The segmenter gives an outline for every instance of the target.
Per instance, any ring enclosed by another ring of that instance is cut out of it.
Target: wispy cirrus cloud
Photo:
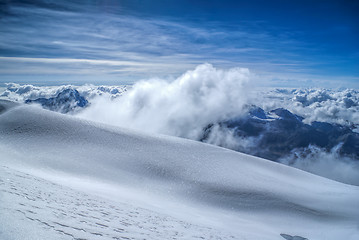
[[[58,3],[17,1],[13,4],[9,4],[0,18],[0,52],[1,60],[0,72],[4,82],[9,75],[30,79],[45,73],[48,74],[67,75],[62,78],[70,78],[81,74],[85,82],[88,75],[95,75],[120,79],[136,79],[157,76],[178,75],[199,64],[207,62],[223,68],[238,67],[246,67],[261,75],[274,75],[278,78],[293,79],[304,79],[317,73],[318,60],[307,56],[312,49],[308,44],[297,39],[302,33],[280,29],[263,27],[262,21],[242,21],[234,25],[229,25],[220,21],[196,22],[176,18],[164,17],[156,18],[135,14],[120,6],[116,6],[112,9],[105,5],[83,5],[69,1],[62,1]]]

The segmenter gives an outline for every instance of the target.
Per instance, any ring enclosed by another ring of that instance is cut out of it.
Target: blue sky
[[[313,86],[320,87],[348,87],[359,88],[359,1],[258,1],[210,1],[135,0],[123,1],[106,0],[88,1],[22,1],[0,0],[0,83],[12,82],[51,85],[92,83],[99,84],[126,84],[153,77],[172,78],[202,63],[210,63],[219,68],[244,67],[249,68],[259,83],[264,86],[293,87]]]

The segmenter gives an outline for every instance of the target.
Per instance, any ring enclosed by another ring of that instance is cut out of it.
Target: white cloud
[[[265,90],[257,93],[252,101],[255,104],[267,110],[271,110],[275,108],[283,107],[294,113],[304,117],[304,122],[309,124],[315,121],[334,123],[344,125],[358,130],[359,126],[359,91],[352,89],[333,90],[318,88],[310,88],[306,89],[277,89],[269,91]]]
[[[142,63],[127,61],[103,60],[89,59],[81,59],[61,58],[36,58],[16,57],[0,57],[0,61],[7,61],[7,62],[11,61],[15,62],[44,63],[70,63],[68,64],[75,63],[84,63],[96,65],[100,65],[119,66],[136,66],[143,65],[146,63]]]
[[[305,149],[293,149],[291,154],[279,160],[279,162],[322,176],[327,178],[346,183],[350,184],[359,185],[359,162],[352,159],[348,157],[341,156],[338,152],[339,146],[335,147],[329,152],[314,146],[310,146]]]
[[[42,86],[26,85],[22,85],[14,83],[7,83],[2,93],[0,93],[0,98],[20,102],[24,102],[29,99],[34,100],[40,98],[49,98],[56,97],[57,94],[67,89],[72,88],[76,89],[82,96],[91,101],[94,98],[99,96],[104,95],[110,96],[110,98],[115,98],[119,96],[124,92],[130,87],[122,86],[101,86],[90,85],[76,86],[72,85],[52,86]]]
[[[248,92],[247,85],[250,78],[250,74],[248,69],[235,68],[228,70],[218,70],[208,63],[197,67],[195,70],[187,72],[172,82],[159,79],[154,79],[147,81],[140,82],[134,85],[132,89],[121,97],[112,101],[101,97],[94,101],[92,106],[81,113],[80,116],[85,118],[147,131],[161,133],[195,139],[197,139],[206,125],[229,117],[241,111],[244,103],[245,105]]]

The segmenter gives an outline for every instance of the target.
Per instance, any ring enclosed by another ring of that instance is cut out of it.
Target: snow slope
[[[160,135],[149,135],[77,119],[31,106],[16,104],[6,101],[0,101],[0,239],[282,239],[286,236],[294,235],[312,239],[359,239],[359,187],[347,185],[320,177],[289,167],[229,150],[193,141]]]

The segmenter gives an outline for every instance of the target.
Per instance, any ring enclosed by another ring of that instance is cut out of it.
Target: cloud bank
[[[316,121],[340,124],[342,125],[351,127],[354,131],[359,132],[359,91],[355,89],[337,89],[337,90],[313,88],[306,89],[276,89],[268,91],[267,90],[258,92],[255,97],[257,99],[252,99],[252,103],[268,111],[277,108],[283,107],[294,113],[303,117],[304,118],[304,122],[309,124]]]
[[[24,85],[13,83],[7,83],[2,93],[0,93],[0,97],[10,100],[20,102],[24,102],[27,100],[34,100],[40,98],[49,98],[57,96],[60,93],[66,90],[71,89],[75,89],[84,97],[88,100],[91,100],[97,96],[106,95],[111,98],[115,98],[121,95],[126,92],[129,86],[108,86],[102,85],[98,86],[92,85],[74,86],[74,85],[51,86],[36,86],[28,84]]]

